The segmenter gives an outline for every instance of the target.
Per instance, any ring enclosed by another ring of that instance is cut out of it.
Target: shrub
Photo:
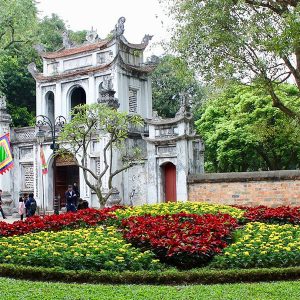
[[[257,267],[261,268],[268,267],[279,267],[300,266],[300,226],[288,224],[284,225],[273,225],[255,222],[256,223],[248,223],[243,230],[240,230],[235,233],[234,243],[224,249],[223,254],[215,257],[211,265],[218,268],[250,268]]]
[[[2,264],[0,267],[0,276],[5,277],[10,277],[22,279],[50,281],[61,281],[69,283],[87,283],[128,284],[208,284],[225,283],[248,282],[270,281],[281,280],[293,280],[300,279],[300,267],[259,269],[223,270],[197,269],[185,271],[172,270],[154,271],[126,271],[122,272],[110,271],[103,271],[99,272],[84,270],[73,271],[54,268],[19,266],[7,264]]]
[[[253,222],[258,221],[256,222],[276,223],[283,224],[287,223],[296,224],[300,224],[300,207],[296,207],[282,206],[274,208],[263,206],[258,206],[256,207],[247,207],[244,216],[246,222]],[[245,209],[245,207],[242,208]]]
[[[154,270],[163,267],[150,251],[141,252],[125,241],[115,227],[95,227],[93,228],[87,228],[71,230],[65,230],[57,232],[43,232],[28,234],[23,236],[3,237],[0,240],[0,263],[10,263],[31,266],[59,267],[76,270],[84,269],[91,270],[113,270],[117,271],[132,270]]]
[[[240,209],[231,206],[223,205],[210,204],[202,202],[170,202],[168,203],[164,203],[148,205],[129,207],[125,209],[117,209],[115,212],[116,216],[121,219],[133,216],[139,216],[148,214],[154,216],[160,215],[175,214],[182,212],[184,213],[201,215],[206,214],[220,214],[218,213],[228,214],[233,217],[239,219],[243,217],[244,211]]]
[[[121,206],[116,206],[111,208],[105,208],[100,210],[91,208],[90,209],[80,210],[75,213],[66,213],[58,215],[52,215],[43,217],[35,216],[28,218],[24,221],[17,221],[11,224],[4,222],[0,222],[0,236],[7,236],[20,235],[32,232],[45,231],[56,231],[61,230],[67,228],[76,228],[94,226],[108,222],[117,218],[113,213],[116,209],[122,210]]]
[[[183,268],[190,268],[204,265],[216,254],[222,251],[230,240],[231,232],[237,225],[236,220],[229,215],[219,214],[218,215],[206,214],[201,216],[194,214],[179,213],[178,214],[159,216],[145,216],[131,217],[122,221],[124,229],[124,238],[134,245],[146,249],[150,249],[163,261],[177,266]]]

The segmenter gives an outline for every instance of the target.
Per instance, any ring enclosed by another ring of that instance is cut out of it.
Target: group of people
[[[19,203],[18,212],[20,216],[21,220],[23,220],[24,216],[25,213],[27,218],[28,217],[35,215],[37,207],[37,203],[34,197],[33,193],[25,193],[24,195],[19,198]],[[2,194],[2,190],[0,188],[0,211],[3,218],[4,219],[6,219],[2,206],[2,197],[1,199]]]
[[[76,183],[74,183],[73,186],[71,185],[68,186],[68,189],[65,193],[66,203],[67,212],[74,212],[81,209],[85,209],[89,207],[87,201],[80,198],[80,195],[78,187]]]
[[[25,193],[24,195],[19,198],[19,205],[18,212],[20,216],[21,220],[23,220],[24,216],[25,213],[27,218],[35,215],[37,207],[37,203],[35,199],[33,193],[28,193],[30,194]]]
[[[78,187],[76,183],[73,184],[75,185],[70,185],[69,184],[68,189],[65,193],[66,203],[67,212],[72,211],[70,212],[74,212],[81,209],[85,209],[89,207],[88,203],[87,201],[80,198],[80,195]],[[35,199],[34,198],[34,194],[32,193],[24,193],[24,195],[19,198],[19,203],[18,212],[20,216],[21,220],[23,220],[24,216],[29,217],[34,216],[36,212],[37,207],[37,203]],[[2,201],[1,197],[2,195],[2,191],[0,188],[0,212],[4,220],[5,219],[6,219],[2,206]]]

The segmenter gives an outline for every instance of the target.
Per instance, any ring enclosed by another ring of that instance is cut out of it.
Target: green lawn
[[[268,283],[242,284],[211,285],[179,286],[157,286],[135,285],[100,285],[78,284],[49,283],[43,282],[34,282],[10,279],[0,278],[0,299],[6,300],[17,299],[40,299],[44,300],[51,299],[68,299],[73,300],[80,299],[84,300],[97,299],[131,299],[135,300],[142,299],[149,299],[153,300],[158,299],[182,299],[186,300],[193,299],[203,299],[207,300],[214,299],[227,300],[225,299],[244,300],[255,299],[259,300],[270,299],[286,300],[300,299],[300,281]]]

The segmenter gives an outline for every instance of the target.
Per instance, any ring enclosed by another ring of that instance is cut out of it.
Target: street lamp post
[[[55,183],[56,163],[56,159],[55,155],[57,150],[59,149],[59,145],[56,142],[57,135],[57,131],[63,127],[66,122],[66,121],[65,117],[61,116],[59,116],[52,122],[50,118],[44,115],[38,115],[36,118],[36,125],[38,128],[38,130],[36,134],[36,138],[39,145],[42,145],[45,139],[46,135],[46,133],[42,128],[47,126],[50,130],[49,131],[51,134],[51,138],[52,144],[51,142],[50,148],[52,149],[53,153],[54,160],[53,161],[53,189],[54,201],[53,205],[55,214],[59,214],[59,206],[58,199],[55,194]]]

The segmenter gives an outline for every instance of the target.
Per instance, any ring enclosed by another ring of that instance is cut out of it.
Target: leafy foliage
[[[286,82],[291,76],[300,90],[300,41],[299,20],[300,5],[298,0],[292,1],[223,0],[211,0],[207,1],[201,0],[169,0],[170,14],[174,17],[176,24],[171,44],[173,49],[181,54],[206,80],[221,83],[228,79],[237,79],[254,83],[258,86],[262,86],[265,91],[269,93],[274,106],[280,109],[288,116],[294,118],[299,117],[299,113],[286,103],[276,92],[276,85],[280,82]]]
[[[262,90],[246,86],[236,85],[229,88],[224,92],[214,97],[201,108],[199,112],[201,116],[196,122],[197,129],[204,139],[206,146],[206,170],[214,172],[225,172],[284,169],[295,169],[299,167],[300,149],[298,141],[300,132],[297,128],[296,122],[291,121],[280,111],[275,108],[271,105],[270,96]],[[280,86],[276,89],[276,93],[287,103],[297,111],[300,102],[298,89],[293,85],[289,85],[285,84]]]
[[[205,265],[210,261],[215,254],[220,253],[223,248],[226,247],[231,235],[231,231],[237,227],[237,223],[235,219],[226,214],[216,214],[218,215],[205,214],[201,216],[194,214],[179,213],[179,214],[156,216],[147,216],[131,217],[122,221],[124,229],[124,238],[134,245],[151,250],[163,261],[186,269]]]
[[[204,90],[196,78],[194,73],[188,66],[185,61],[177,57],[168,54],[160,59],[159,64],[151,76],[152,82],[153,109],[157,111],[160,116],[168,118],[174,117],[180,106],[180,93],[186,92],[192,95],[193,106],[193,110],[196,110],[200,105],[204,96]]]

